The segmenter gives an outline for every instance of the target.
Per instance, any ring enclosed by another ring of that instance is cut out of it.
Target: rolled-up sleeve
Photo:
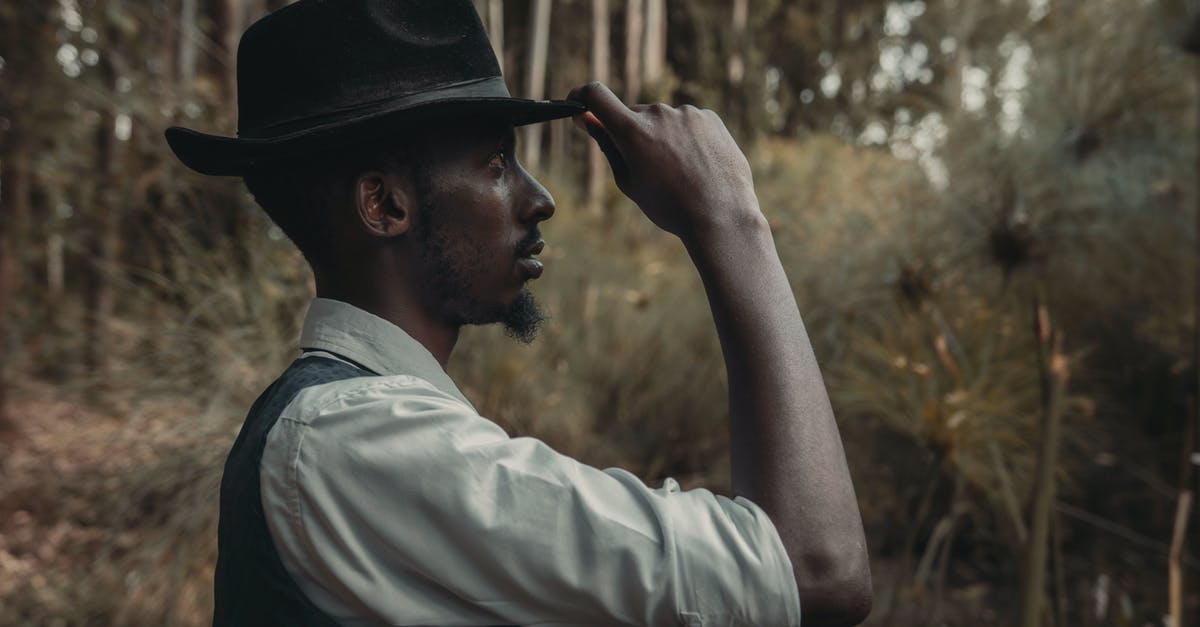
[[[514,438],[458,400],[413,377],[387,377],[331,396],[292,405],[309,407],[306,414],[285,414],[270,436],[262,476],[267,521],[286,564],[307,594],[337,619],[395,624],[490,624],[779,625],[800,624],[799,602],[791,566],[774,526],[763,511],[745,498],[729,499],[702,489],[681,491],[673,479],[653,490],[625,470],[594,468],[559,453],[534,438]]]

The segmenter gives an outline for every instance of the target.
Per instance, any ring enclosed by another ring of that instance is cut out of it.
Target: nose
[[[521,205],[521,221],[533,224],[546,220],[552,217],[556,209],[553,197],[539,181],[522,168],[523,175],[525,182],[526,194]]]

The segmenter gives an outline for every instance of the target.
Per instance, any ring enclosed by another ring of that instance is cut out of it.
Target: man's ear
[[[355,181],[355,206],[360,225],[370,234],[379,237],[394,237],[404,234],[412,228],[413,208],[412,200],[414,196],[407,178],[378,171],[370,171],[360,174]]]

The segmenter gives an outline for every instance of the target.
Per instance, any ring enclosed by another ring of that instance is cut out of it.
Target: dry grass
[[[222,453],[232,442],[232,431],[216,428],[200,408],[184,399],[149,401],[103,413],[86,409],[84,404],[63,399],[47,384],[25,381],[11,409],[17,429],[0,443],[0,573],[0,624],[25,625],[126,624],[203,624],[211,610],[211,571],[215,555],[215,502]]]
[[[1027,492],[1037,401],[1020,283],[1006,284],[987,256],[986,230],[972,210],[970,189],[935,194],[912,164],[819,135],[802,143],[767,141],[753,155],[758,189],[832,393],[872,544],[879,593],[904,592],[896,624],[920,624],[930,598],[938,597],[944,619],[971,617],[984,624],[1002,624],[1012,567],[1013,503]],[[311,290],[301,259],[257,217],[246,246],[196,241],[197,224],[154,224],[149,228],[179,256],[156,267],[113,269],[122,282],[111,367],[102,387],[76,365],[82,312],[64,306],[49,325],[30,319],[20,326],[28,350],[16,358],[22,384],[12,411],[17,430],[0,443],[0,624],[71,625],[207,624],[215,546],[215,505],[221,462],[249,402],[291,358],[300,314]],[[622,465],[652,482],[667,476],[722,491],[728,488],[723,365],[700,283],[677,240],[656,232],[629,204],[618,201],[604,217],[572,210],[571,187],[554,188],[560,213],[546,225],[548,273],[534,287],[552,317],[540,339],[530,346],[515,345],[496,328],[466,330],[450,371],[479,409],[514,434],[533,435],[596,466]],[[945,584],[910,585],[935,522],[957,511],[965,523],[947,550]],[[1066,457],[1064,478],[1085,486],[1093,467],[1083,464],[1106,439],[1081,437]],[[1095,578],[1083,553],[1073,557],[1072,582]],[[1177,310],[1142,318],[1148,326],[1176,322]],[[1091,405],[1079,398],[1072,419],[1088,420]],[[230,191],[224,198],[248,208],[245,198]],[[1140,590],[1137,580],[1112,595]],[[1064,290],[1063,302],[1085,296]],[[63,385],[39,383],[56,376]]]

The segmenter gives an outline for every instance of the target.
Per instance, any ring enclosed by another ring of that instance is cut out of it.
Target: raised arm
[[[568,97],[586,104],[590,112],[576,118],[606,153],[619,187],[657,226],[681,238],[706,288],[728,371],[733,487],[735,494],[752,500],[771,516],[792,562],[805,625],[852,625],[863,621],[871,607],[871,582],[862,524],[839,433],[812,347],[754,190],[750,166],[717,114],[689,106],[641,105],[626,107],[604,84],[593,83],[574,89]]]

